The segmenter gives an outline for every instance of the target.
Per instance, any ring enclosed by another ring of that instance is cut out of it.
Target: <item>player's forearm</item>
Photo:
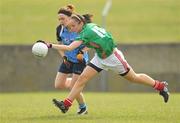
[[[59,50],[65,51],[69,51],[74,50],[69,46],[65,45],[53,44],[52,43],[52,48]]]
[[[78,47],[82,44],[82,41],[75,41],[73,42],[69,45],[62,45],[56,44],[52,44],[52,48],[59,50],[67,51],[71,51]]]

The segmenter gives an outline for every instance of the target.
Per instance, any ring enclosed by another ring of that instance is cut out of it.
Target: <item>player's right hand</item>
[[[38,40],[35,42],[40,42],[46,44],[48,48],[52,48],[52,44],[51,43],[47,43],[43,40]]]
[[[65,56],[63,56],[63,63],[68,67],[70,67],[71,63],[69,62],[67,57]]]

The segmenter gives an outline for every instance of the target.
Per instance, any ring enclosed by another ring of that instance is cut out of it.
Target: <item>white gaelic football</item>
[[[42,56],[42,58],[46,56],[48,52],[48,48],[47,45],[41,42],[38,42],[34,44],[32,48],[32,53],[36,56],[41,58]]]

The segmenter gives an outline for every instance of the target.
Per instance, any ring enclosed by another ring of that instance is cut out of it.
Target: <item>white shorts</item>
[[[102,59],[98,57],[97,52],[91,61],[90,60],[90,64],[92,64],[99,69],[110,70],[112,70],[119,73],[121,75],[126,75],[126,73],[128,73],[130,69],[130,67],[126,60],[125,60],[124,56],[122,52],[116,48],[115,48],[112,54],[108,57],[104,59]]]

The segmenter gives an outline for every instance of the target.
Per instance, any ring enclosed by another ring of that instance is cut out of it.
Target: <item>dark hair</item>
[[[70,17],[73,13],[75,8],[74,5],[70,4],[68,4],[68,5],[59,9],[58,14],[64,14]]]
[[[93,15],[91,14],[83,14],[85,15],[81,15],[83,16],[86,23],[92,23],[92,21]]]
[[[76,14],[74,14],[70,17],[73,19],[77,21],[78,23],[83,22],[84,24],[89,23],[93,22],[92,21],[92,19],[93,15],[91,14],[85,14],[81,16],[82,15]]]

